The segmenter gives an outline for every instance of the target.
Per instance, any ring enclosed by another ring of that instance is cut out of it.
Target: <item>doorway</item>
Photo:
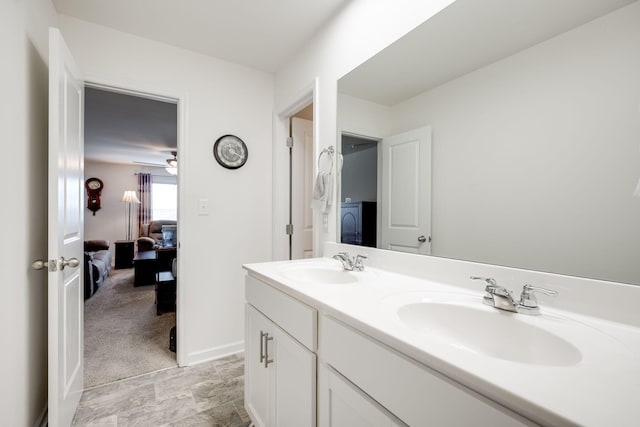
[[[313,254],[313,216],[311,205],[313,186],[313,166],[314,150],[313,127],[313,104],[310,104],[290,117],[290,169],[289,180],[290,190],[289,207],[291,228],[290,233],[289,259],[311,258]]]
[[[178,281],[176,276],[178,220],[178,100],[102,86],[87,84],[85,90],[85,179],[97,178],[104,184],[99,196],[100,206],[95,211],[86,213],[84,224],[86,271],[92,274],[85,274],[84,331],[85,389],[164,368],[177,366],[175,353],[169,349],[171,331],[176,325],[176,297]],[[109,265],[106,272],[94,267],[99,261]],[[169,259],[160,262],[165,254]]]
[[[378,235],[378,200],[379,196],[378,175],[379,163],[378,140],[361,136],[343,134],[341,138],[341,153],[343,157],[343,166],[341,174],[340,191],[340,243],[372,247],[376,247]]]

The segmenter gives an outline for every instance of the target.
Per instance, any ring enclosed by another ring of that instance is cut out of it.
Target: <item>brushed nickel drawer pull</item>
[[[260,363],[263,363],[265,359],[264,348],[264,336],[269,334],[265,334],[261,329],[260,334]]]
[[[269,359],[268,350],[268,342],[274,339],[272,338],[274,337],[269,337],[269,333],[265,333],[265,350],[264,367],[268,369],[268,365],[274,361],[273,359]]]

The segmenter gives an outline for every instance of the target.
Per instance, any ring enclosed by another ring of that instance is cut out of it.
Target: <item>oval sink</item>
[[[521,363],[556,366],[569,366],[580,362],[582,355],[578,348],[558,335],[520,320],[521,314],[512,313],[485,306],[477,301],[478,306],[430,301],[405,304],[398,308],[397,313],[401,322],[405,325],[419,332],[435,335],[459,348],[497,358]]]
[[[298,266],[290,266],[280,271],[280,275],[287,279],[299,282],[323,284],[343,284],[354,283],[358,281],[356,274],[360,274],[347,271],[338,266],[334,267],[318,265],[302,265]]]

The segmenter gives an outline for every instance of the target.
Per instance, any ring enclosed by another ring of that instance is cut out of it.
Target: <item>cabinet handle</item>
[[[264,363],[264,367],[268,369],[268,365],[274,361],[273,359],[269,359],[268,350],[268,341],[274,340],[273,339],[273,337],[269,337],[269,336],[268,332],[264,334],[265,338],[265,343],[264,350],[265,348]]]
[[[265,359],[264,350],[264,336],[269,334],[265,334],[261,329],[260,334],[260,363],[263,363]]]

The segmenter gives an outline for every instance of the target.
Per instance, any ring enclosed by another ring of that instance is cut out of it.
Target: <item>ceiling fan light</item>
[[[177,159],[173,158],[174,159],[168,159],[166,160],[169,166],[173,168],[176,168],[177,166]]]
[[[170,167],[166,167],[165,170],[172,175],[177,175],[177,167],[173,167],[169,166]]]

